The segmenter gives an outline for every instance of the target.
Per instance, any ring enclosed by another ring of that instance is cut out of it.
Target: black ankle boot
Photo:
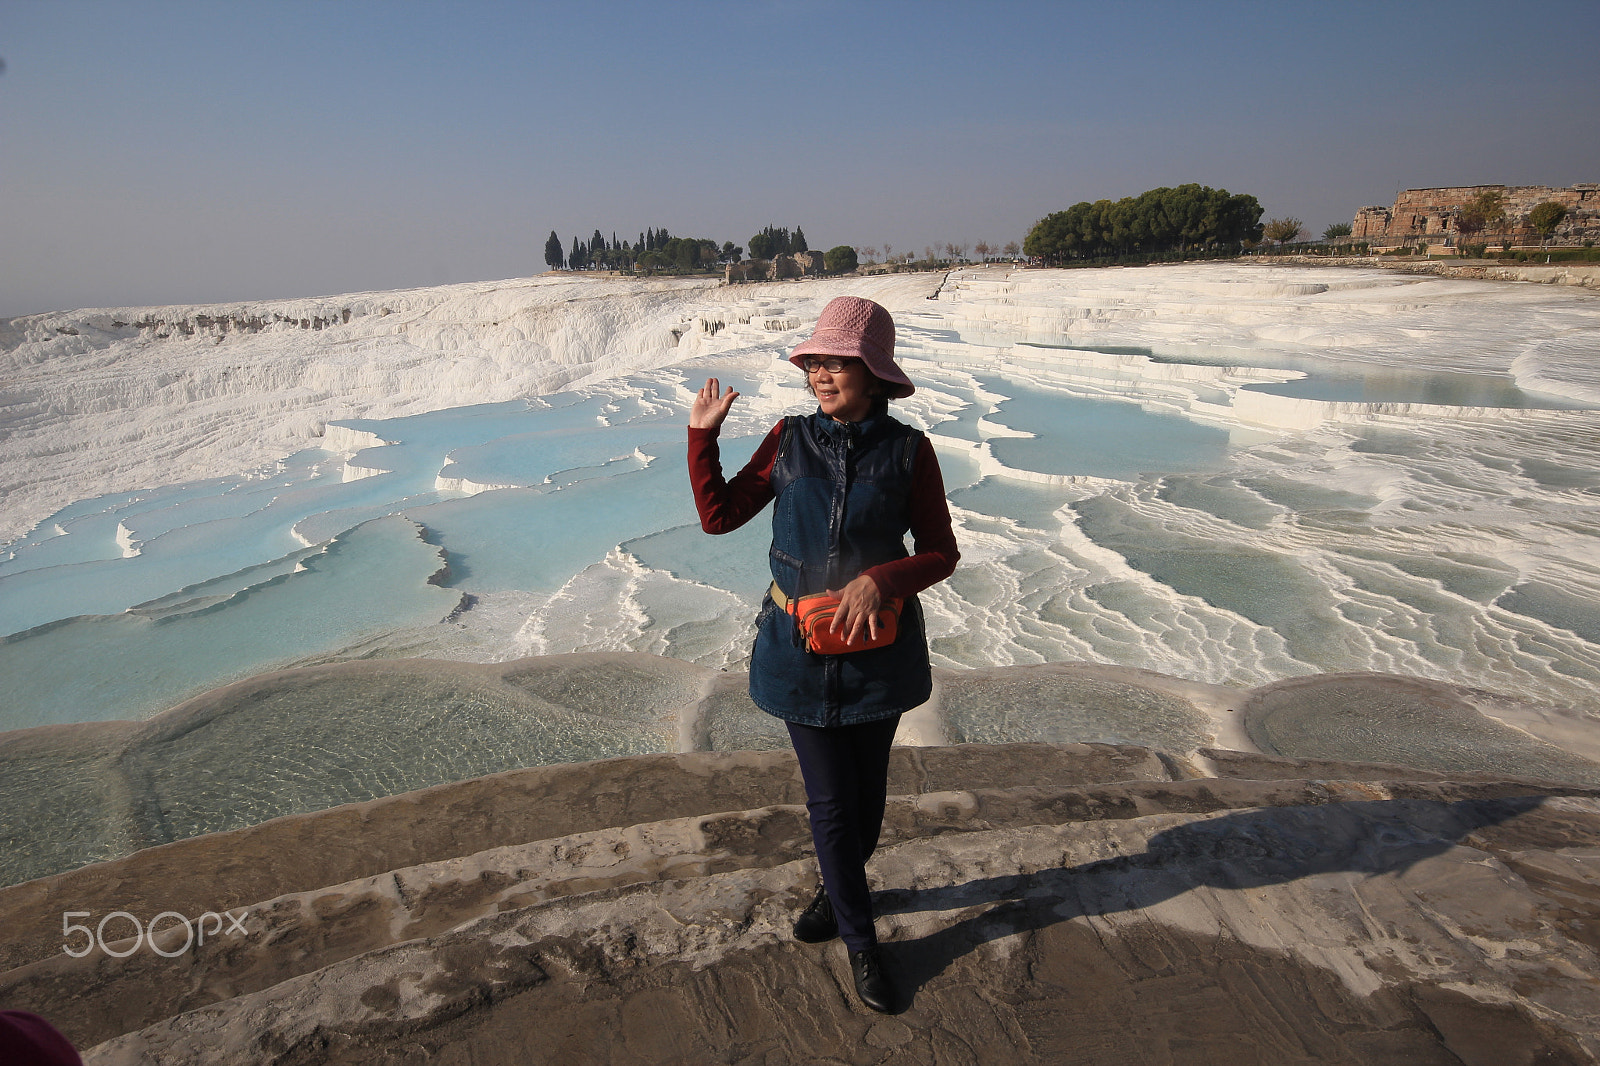
[[[825,886],[820,885],[813,900],[799,916],[793,926],[793,933],[796,939],[808,943],[822,943],[833,939],[838,935],[837,922],[831,903],[826,893]]]
[[[893,986],[883,971],[881,953],[877,944],[860,951],[850,951],[849,960],[857,994],[863,1005],[873,1011],[881,1013],[891,1013],[894,1007],[895,993]]]

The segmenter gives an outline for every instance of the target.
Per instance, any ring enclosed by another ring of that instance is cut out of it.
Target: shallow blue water
[[[1320,370],[1293,381],[1246,385],[1247,390],[1277,395],[1334,402],[1415,403],[1451,406],[1526,409],[1582,409],[1584,405],[1554,397],[1525,392],[1507,378],[1491,375],[1375,371],[1363,374],[1333,374]]]
[[[539,602],[610,557],[693,586],[656,603],[663,626],[693,625],[693,588],[718,590],[726,633],[695,643],[743,642],[739,609],[753,611],[766,581],[767,514],[726,538],[700,533],[684,472],[683,405],[671,370],[630,376],[588,392],[344,424],[396,443],[362,449],[350,464],[383,472],[346,482],[344,458],[317,449],[290,456],[272,470],[75,502],[0,553],[0,682],[0,729],[52,722],[140,717],[239,676],[331,654],[394,630],[433,626],[473,595]],[[1482,618],[1453,616],[1436,583],[1490,588],[1476,598],[1592,636],[1584,599],[1550,585],[1501,596],[1517,578],[1465,563],[1441,570],[1429,535],[1369,545],[1377,566],[1311,557],[1364,541],[1380,495],[1328,490],[1290,477],[1229,474],[1236,449],[1267,438],[1190,419],[1173,407],[1090,396],[1116,373],[1057,389],[1008,375],[929,367],[925,388],[946,398],[936,435],[985,445],[1012,471],[1113,479],[1124,491],[1041,485],[981,471],[973,451],[940,450],[949,498],[966,515],[969,563],[950,586],[961,599],[938,646],[958,661],[1026,660],[1092,653],[1145,666],[1170,643],[1184,662],[1226,678],[1235,654],[1261,672],[1367,667],[1366,627],[1439,629],[1416,655],[1423,664],[1499,655],[1481,636]],[[1499,378],[1402,372],[1313,377],[1271,388],[1284,394],[1461,405],[1538,405]],[[1351,453],[1427,470],[1422,482],[1473,507],[1508,495],[1497,482],[1450,487],[1462,463],[1409,435],[1357,438]],[[1539,442],[1516,446],[1485,477],[1526,477],[1554,492],[1592,492],[1593,476]],[[1557,671],[1584,678],[1591,667],[1541,634],[1515,634],[1530,662],[1557,661]],[[1290,550],[1250,543],[1291,522],[1324,539]],[[724,466],[731,477],[760,437],[725,438]],[[1328,573],[1343,568],[1364,602],[1342,602],[1327,587]],[[468,495],[438,478],[509,487]],[[1264,627],[1271,639],[1232,634],[1236,618]],[[978,402],[978,389],[1005,397],[992,412]],[[1033,436],[995,437],[982,420]],[[1196,619],[1197,602],[1226,616]],[[1133,569],[1121,571],[1101,557],[1109,551]]]
[[[992,420],[1035,435],[1030,438],[997,437],[989,443],[994,455],[1008,466],[1049,474],[1078,474],[1132,481],[1147,472],[1191,472],[1221,469],[1229,450],[1229,434],[1222,429],[1197,423],[1179,414],[1146,410],[1135,403],[1079,398],[1038,390],[1013,379],[980,377],[986,388],[1012,397],[1000,403]]]
[[[7,729],[64,722],[146,717],[210,688],[408,624],[438,620],[459,604],[461,593],[427,583],[441,564],[437,549],[425,543],[414,524],[394,516],[358,527],[329,546],[328,551],[250,570],[242,589],[227,581],[191,589],[148,610],[74,618],[0,640],[0,723]]]
[[[1562,397],[1521,390],[1510,376],[1345,363],[1331,370],[1326,360],[1280,354],[1274,357],[1253,353],[1247,362],[1235,354],[1211,358],[1162,356],[1139,350],[1153,362],[1181,365],[1234,367],[1243,365],[1295,371],[1304,376],[1290,381],[1245,385],[1247,391],[1330,402],[1413,403],[1453,406],[1517,409],[1588,410],[1594,406]]]
[[[623,463],[613,472],[591,469],[588,477],[566,477],[561,471],[551,486],[500,490],[405,510],[406,515],[429,529],[449,549],[454,584],[486,592],[513,589],[552,592],[585,566],[600,560],[621,542],[675,525],[697,521],[690,493],[682,445],[650,445],[664,456],[646,467]]]

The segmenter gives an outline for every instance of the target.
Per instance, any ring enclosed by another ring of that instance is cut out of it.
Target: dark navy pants
[[[865,867],[876,846],[881,830],[886,799],[889,753],[900,715],[885,719],[859,724],[826,728],[786,722],[806,787],[811,830],[823,881],[836,915],[841,937],[851,951],[860,951],[877,943]]]

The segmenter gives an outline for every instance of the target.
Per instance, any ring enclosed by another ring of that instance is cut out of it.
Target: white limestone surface
[[[983,270],[725,287],[706,282],[557,277],[252,305],[67,312],[0,323],[1,475],[0,671],[34,669],[41,627],[83,626],[197,588],[247,589],[366,521],[401,514],[441,553],[454,608],[433,618],[399,618],[388,632],[339,632],[299,658],[227,663],[229,673],[359,656],[425,655],[481,661],[572,651],[644,651],[739,669],[766,578],[764,518],[723,539],[699,533],[683,472],[682,428],[695,387],[714,374],[743,394],[721,436],[730,474],[782,413],[805,410],[808,400],[785,357],[832,295],[855,292],[882,300],[897,317],[899,359],[920,387],[895,413],[930,432],[939,454],[964,559],[955,577],[922,595],[935,664],[953,668],[1087,660],[1238,688],[1321,671],[1374,670],[1477,686],[1506,699],[1591,717],[1600,711],[1600,577],[1594,504],[1600,473],[1600,304],[1594,293],[1571,288],[1402,276],[1368,270],[1210,264],[1082,271]],[[147,715],[162,708],[151,700],[48,708],[29,720],[0,704],[0,725]]]

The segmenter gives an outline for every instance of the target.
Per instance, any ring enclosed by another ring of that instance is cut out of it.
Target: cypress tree
[[[565,264],[565,257],[560,239],[556,232],[552,229],[545,246],[545,260],[550,269],[561,269]]]

